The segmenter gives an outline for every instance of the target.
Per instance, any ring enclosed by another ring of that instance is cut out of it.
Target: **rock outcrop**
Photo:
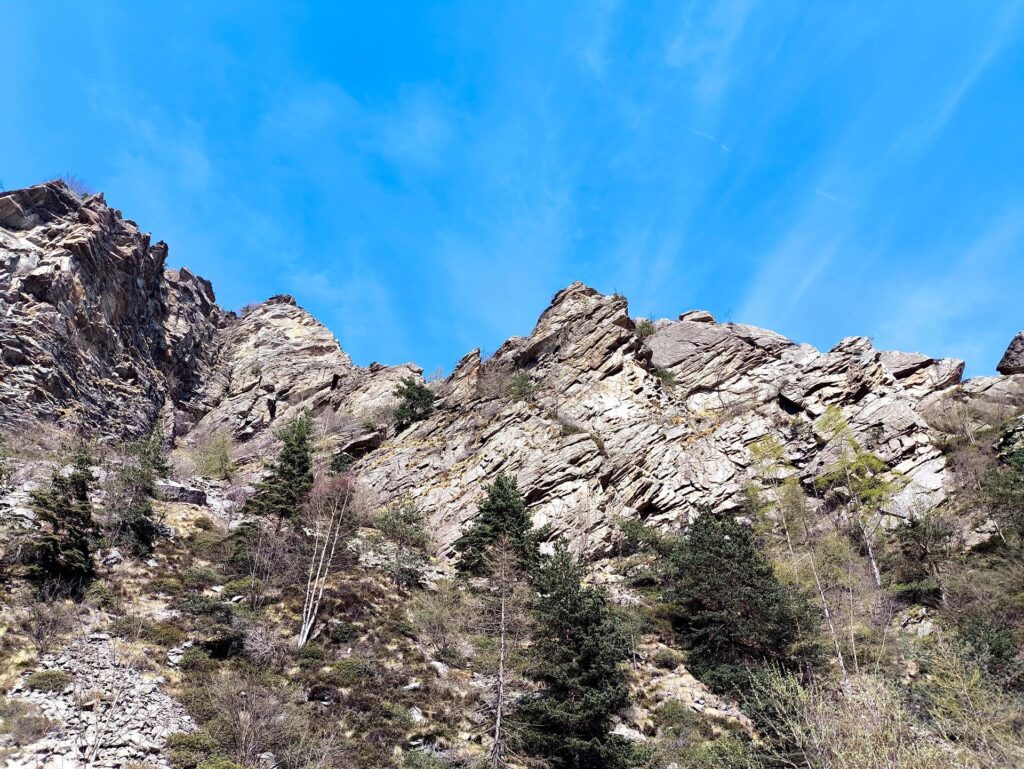
[[[958,389],[963,362],[876,350],[866,338],[847,338],[826,354],[750,325],[717,323],[707,312],[684,313],[679,321],[659,320],[642,340],[622,298],[602,295],[578,282],[558,294],[529,338],[510,340],[486,363],[474,351],[439,388],[438,413],[386,443],[356,466],[362,479],[381,504],[407,495],[431,514],[435,533],[444,550],[473,516],[482,485],[503,471],[516,474],[538,524],[545,523],[587,549],[606,543],[618,517],[638,516],[662,527],[679,527],[702,509],[735,510],[743,503],[746,485],[756,481],[749,447],[770,434],[783,446],[787,466],[807,485],[839,457],[839,440],[821,434],[814,423],[831,406],[841,409],[857,441],[883,459],[909,482],[889,507],[894,516],[908,516],[943,500],[948,479],[945,461],[921,409],[925,398]],[[512,397],[512,378],[529,377],[529,398]]]
[[[224,313],[215,305],[210,285],[183,270],[165,279],[166,243],[151,244],[150,238],[97,195],[81,200],[61,182],[54,182],[0,196],[0,419],[7,425],[43,420],[101,435],[138,436],[150,429],[169,391],[184,402],[208,369],[214,329],[224,321]]]
[[[1021,331],[1014,337],[997,366],[997,372],[1005,375],[1024,374],[1024,331]]]
[[[1024,374],[1017,374],[1024,343],[1018,335],[999,367],[1007,375],[962,381],[963,362],[877,349],[864,337],[847,338],[826,353],[750,325],[717,322],[707,311],[692,310],[672,319],[635,324],[622,297],[603,295],[577,282],[557,294],[529,337],[509,339],[489,361],[473,350],[436,389],[437,409],[429,418],[396,435],[391,417],[398,381],[422,374],[417,366],[355,366],[329,331],[287,296],[276,296],[237,316],[218,307],[210,283],[185,270],[165,270],[167,246],[151,239],[96,195],[81,200],[59,181],[0,195],[0,418],[5,425],[42,420],[113,438],[142,435],[161,417],[169,437],[188,447],[222,431],[235,440],[237,461],[253,476],[271,447],[276,425],[306,410],[316,417],[321,448],[349,453],[370,504],[385,505],[409,497],[428,515],[443,553],[475,513],[484,485],[504,470],[517,476],[537,524],[548,524],[583,548],[604,547],[618,517],[635,516],[666,528],[682,526],[702,509],[737,510],[756,477],[750,447],[770,435],[784,451],[779,473],[795,475],[806,487],[839,456],[842,441],[819,428],[818,419],[830,409],[839,409],[858,443],[881,457],[907,484],[886,509],[896,520],[943,501],[951,480],[940,445],[946,433],[1014,416],[1024,409]]]

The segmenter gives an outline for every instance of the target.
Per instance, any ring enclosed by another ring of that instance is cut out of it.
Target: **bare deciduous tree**
[[[492,708],[491,743],[486,757],[491,767],[507,767],[515,748],[508,722],[510,685],[517,663],[517,657],[528,625],[527,598],[517,554],[509,541],[502,539],[490,549],[487,560],[489,587],[483,598],[483,629],[496,639],[498,648],[495,664],[495,681]]]
[[[328,578],[334,565],[339,541],[353,531],[357,524],[354,512],[355,485],[349,476],[337,476],[329,479],[322,479],[314,488],[305,507],[305,528],[309,531],[312,541],[298,646],[302,647],[309,639],[316,622]]]
[[[64,599],[52,588],[44,588],[40,598],[31,602],[24,610],[21,622],[21,627],[39,655],[46,654],[74,628],[76,620],[75,606]]]

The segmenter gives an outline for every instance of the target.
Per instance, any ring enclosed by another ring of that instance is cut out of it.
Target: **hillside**
[[[279,294],[238,314],[219,308],[209,281],[165,265],[169,250],[96,195],[81,198],[60,181],[0,195],[0,544],[3,548],[4,744],[10,766],[462,766],[488,759],[493,765],[608,766],[996,766],[1022,761],[1020,551],[1024,503],[1024,332],[1011,342],[995,376],[962,380],[964,362],[875,348],[868,337],[851,337],[824,352],[765,330],[685,307],[677,319],[632,318],[626,298],[574,283],[555,294],[529,337],[511,337],[488,359],[469,351],[448,377],[427,383],[416,364],[356,366],[327,329],[289,297]],[[593,671],[570,684],[543,665],[594,643]],[[484,532],[508,551],[467,572],[467,533]],[[515,728],[505,754],[493,749],[500,690]],[[565,617],[543,603],[558,587],[592,612]],[[549,707],[560,696],[595,713],[582,725]],[[832,730],[848,759],[836,764],[817,743]],[[621,675],[621,691],[601,690],[604,712],[585,693]],[[72,543],[80,556],[74,580],[66,579]],[[966,725],[983,715],[992,727],[965,734]],[[503,623],[514,605],[522,616],[514,632]],[[852,715],[870,701],[876,720]],[[500,632],[491,610],[500,596]]]

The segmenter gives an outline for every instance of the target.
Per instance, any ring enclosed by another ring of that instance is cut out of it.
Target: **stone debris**
[[[54,723],[54,728],[41,740],[22,746],[12,758],[14,766],[38,767],[42,769],[77,769],[81,767],[122,767],[132,762],[163,769],[170,768],[161,752],[168,736],[173,733],[192,730],[195,726],[182,705],[160,690],[163,677],[148,678],[119,659],[116,648],[106,633],[92,633],[88,638],[76,641],[61,651],[41,657],[37,670],[59,670],[68,674],[71,683],[61,692],[46,692],[30,689],[26,684],[28,672],[15,686],[8,696],[22,699],[37,707],[42,715]]]

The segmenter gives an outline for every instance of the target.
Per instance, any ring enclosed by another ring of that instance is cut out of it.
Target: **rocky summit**
[[[357,366],[324,325],[283,294],[234,312],[219,307],[210,281],[166,265],[169,250],[96,194],[81,195],[58,181],[0,195],[0,657],[0,761],[16,767],[169,767],[189,769],[376,767],[773,767],[1024,766],[1024,630],[1019,563],[1024,526],[1024,330],[1011,341],[995,375],[963,380],[964,361],[876,348],[868,337],[849,337],[825,352],[763,329],[685,308],[675,319],[632,317],[626,298],[575,282],[556,293],[529,336],[510,338],[488,357],[470,350],[447,377],[426,381],[417,364]]]

